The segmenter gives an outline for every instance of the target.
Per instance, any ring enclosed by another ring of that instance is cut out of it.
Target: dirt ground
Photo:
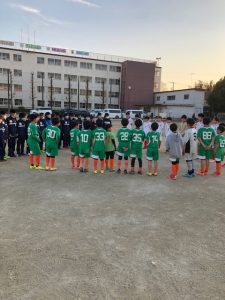
[[[0,165],[0,300],[62,300],[104,299],[127,300],[225,300],[225,197],[225,172],[219,179],[212,176],[185,179],[180,175],[177,181],[166,179],[169,172],[168,156],[162,152],[160,159],[160,169],[158,178],[136,175],[118,175],[113,173],[97,174],[82,174],[70,168],[69,151],[63,150],[57,160],[58,171],[52,172],[28,170],[27,157],[13,159]],[[181,173],[185,171],[185,164],[182,160]],[[211,164],[212,172],[215,164]]]

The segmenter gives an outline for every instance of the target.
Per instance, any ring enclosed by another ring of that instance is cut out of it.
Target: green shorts
[[[199,144],[198,153],[198,158],[202,160],[208,160],[212,159],[213,156],[212,149],[207,150],[202,147],[204,146],[200,145]]]
[[[84,147],[80,147],[79,150],[79,156],[82,158],[90,158],[90,148]]]
[[[131,148],[130,156],[131,158],[135,158],[142,159],[142,148]]]
[[[78,156],[79,154],[79,148],[77,147],[70,147],[71,153],[73,156]]]
[[[127,147],[128,149],[126,152],[124,149],[125,146],[124,145],[120,145],[119,143],[117,150],[117,155],[123,157],[129,157],[130,155],[130,149],[131,148]]]
[[[104,160],[105,158],[105,151],[93,151],[91,156],[93,159],[97,159]]]
[[[50,145],[46,144],[46,155],[49,156],[54,157],[58,156],[58,147],[57,145],[49,144]]]
[[[146,158],[149,162],[150,161],[154,160],[155,161],[159,160],[159,152],[158,148],[149,148],[147,149]]]
[[[220,148],[217,148],[215,155],[215,160],[216,162],[220,162],[224,160],[224,150]]]
[[[28,142],[28,145],[30,149],[30,154],[35,155],[41,155],[41,152],[39,142]]]

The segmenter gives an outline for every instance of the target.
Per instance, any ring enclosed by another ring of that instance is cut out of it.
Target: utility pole
[[[8,104],[7,102],[8,106],[8,115],[10,112],[10,69],[8,69],[7,72],[8,82],[7,83],[8,97]]]
[[[53,79],[51,75],[50,82],[50,105],[52,111],[53,108]]]
[[[105,82],[106,81],[102,80],[102,101],[103,109],[105,109]]]
[[[172,85],[172,91],[176,90],[175,89],[175,82],[170,82]]]
[[[80,109],[80,78],[78,75],[78,104],[77,102],[78,106],[78,112]]]
[[[13,90],[12,77],[12,73],[10,70],[10,86],[11,94],[10,99],[11,105],[11,109],[13,109]]]
[[[32,96],[31,95],[32,99],[32,110],[34,110],[34,74],[32,71],[31,76],[31,94]]]
[[[89,91],[89,80],[87,77],[86,82],[86,110],[88,110],[89,98],[89,93],[88,95]]]
[[[112,83],[110,81],[110,107],[111,109],[111,105],[112,91]]]
[[[68,85],[69,91],[68,95],[69,105],[69,111],[71,108],[71,79],[69,74],[68,79]]]
[[[43,105],[44,97],[44,74],[43,71],[41,77],[42,75],[42,103]]]

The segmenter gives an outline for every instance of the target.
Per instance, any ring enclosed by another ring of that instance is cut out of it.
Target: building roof
[[[174,90],[170,91],[172,90],[168,91],[156,92],[154,94],[170,93],[182,92],[182,91],[186,92],[184,91],[200,91],[204,92],[206,91],[205,89],[195,88],[188,88],[186,89]]]

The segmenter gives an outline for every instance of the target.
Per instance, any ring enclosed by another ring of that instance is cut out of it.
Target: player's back
[[[89,148],[90,148],[91,142],[91,131],[89,130],[84,130],[86,129],[82,130],[81,130],[79,134],[79,145],[80,149]]]
[[[77,145],[79,141],[79,138],[80,130],[76,128],[75,128],[71,130],[70,131],[70,143],[71,147],[73,145]]]
[[[152,131],[147,134],[148,148],[157,148],[159,147],[160,139],[160,133],[156,131]]]
[[[215,133],[213,129],[209,127],[203,127],[199,129],[197,133],[198,138],[202,138],[201,139],[205,145],[210,145],[211,142],[213,137],[215,137]]]
[[[142,148],[142,145],[145,138],[145,134],[143,130],[139,129],[133,129],[131,133],[131,144],[132,148]]]
[[[118,132],[117,133],[117,137],[119,145],[123,146],[124,147],[128,147],[130,145],[131,139],[131,130],[127,128],[120,128]]]
[[[97,128],[92,132],[93,146],[93,150],[96,151],[104,151],[105,149],[106,132],[106,130],[102,128]]]
[[[50,125],[46,127],[46,144],[53,144],[51,145],[55,144],[57,145],[60,139],[60,129],[58,127],[51,125]]]
[[[28,141],[31,142],[32,140],[36,140],[35,135],[36,137],[38,136],[39,138],[38,128],[35,124],[31,122],[28,127]]]

